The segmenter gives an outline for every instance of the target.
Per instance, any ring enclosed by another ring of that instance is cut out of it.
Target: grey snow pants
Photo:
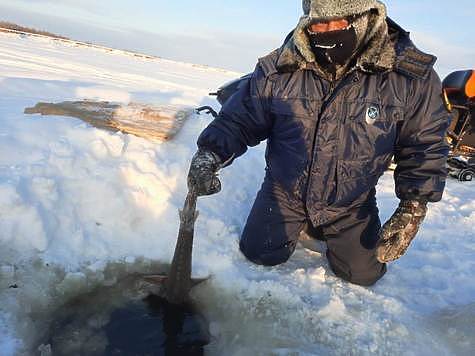
[[[378,262],[375,256],[375,246],[378,239],[378,232],[381,226],[378,214],[374,188],[367,201],[362,205],[348,210],[347,214],[339,217],[330,224],[316,227],[312,226],[308,218],[304,204],[290,203],[286,194],[272,185],[265,182],[257,195],[241,237],[240,248],[243,254],[251,261],[257,264],[268,266],[274,266],[286,262],[294,252],[301,231],[305,229],[310,236],[326,241],[327,247],[326,255],[332,270],[336,276],[355,284],[366,286],[372,285],[386,273],[386,265]]]

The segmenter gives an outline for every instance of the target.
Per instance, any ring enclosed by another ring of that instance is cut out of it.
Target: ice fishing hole
[[[101,287],[90,293],[75,297],[61,307],[51,315],[50,327],[42,339],[41,345],[38,349],[42,355],[123,355],[204,355],[204,346],[210,343],[209,324],[192,304],[178,306],[169,303],[158,295],[150,294],[136,298],[130,298],[134,291],[125,291],[119,286],[113,287]]]

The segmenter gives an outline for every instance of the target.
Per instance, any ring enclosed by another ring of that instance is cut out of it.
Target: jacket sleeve
[[[450,116],[445,107],[442,97],[442,88],[440,79],[433,69],[426,80],[412,80],[409,91],[405,118],[399,132],[399,136],[395,149],[395,161],[397,165],[395,176],[396,194],[401,200],[416,199],[425,199],[430,202],[436,202],[441,200],[447,175],[446,162],[449,150],[445,137],[450,121]]]
[[[270,89],[270,84],[259,64],[258,64],[250,79],[235,93],[227,101],[222,108],[218,116],[201,134],[198,139],[198,144],[199,148],[207,149],[217,154],[223,162],[237,158],[247,151],[248,146],[255,146],[268,137],[272,125],[269,111]]]

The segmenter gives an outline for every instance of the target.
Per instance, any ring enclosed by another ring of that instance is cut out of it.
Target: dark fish
[[[195,279],[191,279],[192,254],[194,231],[194,225],[199,213],[196,210],[197,194],[191,189],[186,198],[183,210],[179,211],[180,219],[180,225],[178,237],[173,258],[168,276],[162,275],[151,275],[143,277],[147,281],[156,284],[164,284],[165,290],[165,298],[169,303],[178,304],[182,304],[187,301],[189,292],[195,285],[203,282],[207,278]]]

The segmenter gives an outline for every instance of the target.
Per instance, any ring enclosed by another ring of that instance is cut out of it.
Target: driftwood
[[[193,109],[181,107],[171,105],[153,106],[135,103],[124,105],[107,102],[85,101],[67,101],[59,103],[38,103],[34,107],[25,109],[25,114],[39,114],[44,115],[67,116],[80,119],[97,128],[116,132],[117,131],[131,134],[154,141],[164,141],[172,139],[179,131],[184,124],[187,118],[193,114]]]

